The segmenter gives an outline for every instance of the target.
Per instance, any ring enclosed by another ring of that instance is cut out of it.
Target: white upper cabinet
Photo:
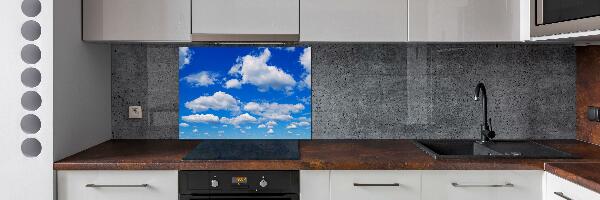
[[[154,41],[158,42],[167,41],[190,41],[191,24],[190,26],[191,15],[190,0],[83,0],[82,12],[83,18],[83,40],[88,41]]]
[[[300,41],[351,42],[402,42],[407,41],[408,4],[407,0],[301,0],[300,9]]]
[[[465,42],[524,41],[530,39],[530,4],[529,0],[410,0],[409,5],[409,41],[442,42]]]
[[[197,41],[298,41],[299,28],[299,0],[192,0],[192,40]]]

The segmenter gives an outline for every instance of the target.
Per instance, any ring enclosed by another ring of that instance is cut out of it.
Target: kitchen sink
[[[414,140],[413,142],[421,149],[436,159],[471,159],[506,158],[519,158],[542,159],[563,159],[578,158],[571,154],[557,149],[531,141],[519,140],[497,140],[481,143],[474,140]]]

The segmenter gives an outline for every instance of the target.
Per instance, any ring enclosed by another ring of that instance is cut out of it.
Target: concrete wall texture
[[[489,101],[489,116],[498,139],[575,139],[575,79],[576,75],[575,48],[569,45],[527,44],[320,44],[304,44],[312,47],[312,119],[313,139],[398,139],[419,138],[442,139],[478,139],[482,115],[481,103],[473,100],[475,86],[479,81],[486,84]],[[112,46],[112,131],[114,139],[169,139],[178,138],[178,45],[121,44]],[[131,105],[143,105],[144,119],[127,119],[127,108]]]

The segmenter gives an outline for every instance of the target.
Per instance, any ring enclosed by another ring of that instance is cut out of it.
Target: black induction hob
[[[299,160],[298,140],[203,140],[196,147],[183,158],[183,160]]]

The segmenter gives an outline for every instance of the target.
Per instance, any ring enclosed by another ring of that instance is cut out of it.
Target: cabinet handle
[[[130,185],[108,185],[90,184],[86,184],[85,187],[100,188],[106,187],[113,188],[133,187],[144,187],[144,188],[149,186],[149,184]]]
[[[566,200],[573,200],[573,199],[568,197],[565,195],[563,194],[565,193],[559,192],[554,192],[554,194]]]
[[[454,187],[514,187],[514,184],[510,183],[503,184],[499,184],[483,185],[463,185],[455,182],[450,184]]]
[[[357,187],[373,187],[373,186],[378,187],[385,186],[383,187],[389,186],[387,187],[400,186],[400,184],[399,183],[383,184],[368,184],[354,183],[353,185]]]

